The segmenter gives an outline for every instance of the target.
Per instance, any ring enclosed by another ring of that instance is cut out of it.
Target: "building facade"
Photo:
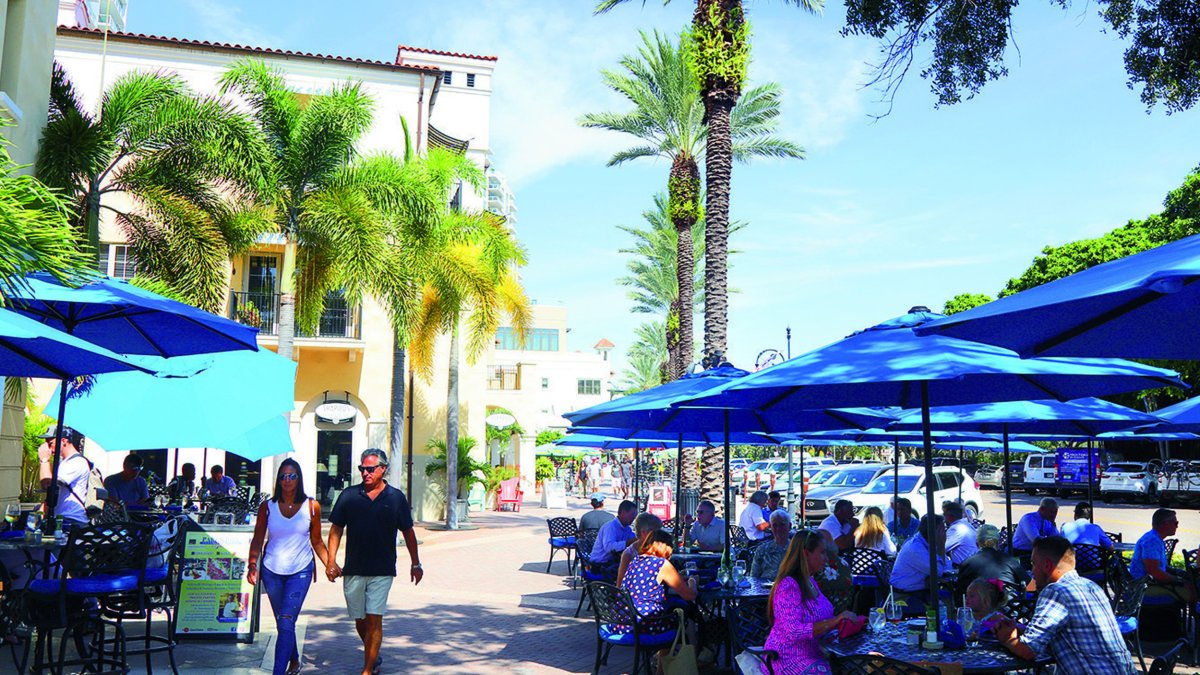
[[[100,72],[108,84],[129,70],[160,70],[179,74],[198,93],[216,94],[218,77],[235,59],[257,57],[282,70],[289,85],[299,96],[322,93],[335,83],[356,79],[375,100],[374,124],[361,141],[359,151],[403,153],[404,139],[401,118],[406,120],[419,153],[432,143],[459,149],[483,168],[489,157],[491,75],[496,58],[400,47],[395,61],[376,61],[143,35],[74,27],[59,27],[56,57],[75,83],[84,104],[94,108],[102,90]],[[369,447],[389,448],[389,423],[393,389],[393,341],[390,321],[382,305],[369,297],[357,306],[336,295],[330,296],[316,332],[296,337],[294,357],[298,362],[295,407],[290,420],[295,457],[323,502],[331,502],[339,491],[359,481],[356,467],[359,453]],[[270,350],[277,348],[279,279],[283,241],[267,236],[247,254],[232,260],[228,316],[260,327],[259,345]],[[429,382],[416,378],[412,453],[413,503],[419,520],[440,520],[442,495],[425,480],[424,467],[431,455],[424,449],[428,440],[444,438],[449,342],[444,336],[435,353],[436,372]],[[229,474],[268,490],[273,489],[274,462],[247,462],[216,449],[188,448],[156,453],[147,459],[160,475],[172,476],[184,461],[200,467],[223,464]],[[460,364],[461,434],[484,438],[486,370],[481,358],[479,365]],[[124,243],[124,233],[110,219],[101,222],[102,268],[115,276],[132,276],[136,271]],[[465,210],[485,210],[487,195],[462,185],[451,198]],[[403,488],[407,482],[405,457],[392,451],[390,482]],[[125,453],[115,452],[94,458],[104,462],[106,472],[118,470]]]
[[[550,429],[564,430],[570,425],[562,414],[610,400],[613,369],[609,356],[614,344],[603,339],[588,351],[570,349],[568,342],[570,331],[567,308],[560,305],[536,304],[533,308],[533,327],[522,346],[511,326],[498,329],[494,350],[487,361],[487,405],[489,410],[503,409],[513,415],[524,432],[519,441],[518,460],[523,479],[532,483],[536,437],[539,432]]]

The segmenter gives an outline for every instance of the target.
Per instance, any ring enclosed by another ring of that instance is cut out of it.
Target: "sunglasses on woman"
[[[279,474],[280,480],[298,480],[300,474],[292,472],[287,473],[283,473]]]

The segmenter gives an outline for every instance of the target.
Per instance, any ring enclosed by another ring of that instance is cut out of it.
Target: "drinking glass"
[[[887,605],[886,610],[886,617],[889,622],[898,623],[903,619],[903,607],[894,602]]]
[[[734,573],[734,581],[739,583],[745,579],[746,575],[746,564],[744,560],[739,560],[734,563],[733,569]]]
[[[962,607],[957,610],[956,621],[961,626],[965,637],[969,645],[973,646],[977,646],[977,636],[972,632],[975,625],[975,618],[972,610],[967,607]]]
[[[688,561],[685,565],[685,576],[689,578],[694,577],[698,575],[698,564],[694,561]]]
[[[11,503],[6,506],[5,511],[4,519],[7,525],[7,529],[12,529],[19,517],[20,513],[20,508],[19,504]]]
[[[878,632],[885,624],[886,618],[882,608],[874,608],[869,613],[868,618],[869,628],[871,632]]]

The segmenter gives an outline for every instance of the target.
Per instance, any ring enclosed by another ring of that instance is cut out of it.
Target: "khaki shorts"
[[[349,616],[353,620],[364,619],[367,614],[378,615],[382,616],[385,612],[388,595],[394,579],[394,576],[366,576],[356,575],[343,577],[343,589]]]

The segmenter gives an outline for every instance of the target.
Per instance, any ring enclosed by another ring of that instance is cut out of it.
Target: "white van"
[[[1028,455],[1025,461],[1025,468],[1024,487],[1027,494],[1035,495],[1039,489],[1054,495],[1057,491],[1057,455],[1050,453]]]

